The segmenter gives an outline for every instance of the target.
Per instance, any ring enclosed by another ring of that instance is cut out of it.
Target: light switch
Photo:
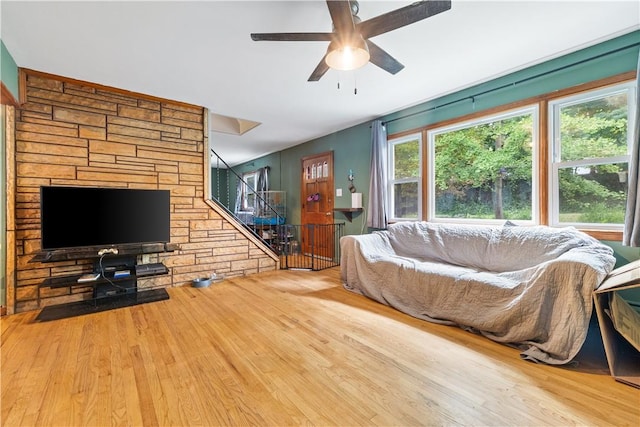
[[[341,188],[337,188],[336,191],[336,197],[342,197],[342,190]]]

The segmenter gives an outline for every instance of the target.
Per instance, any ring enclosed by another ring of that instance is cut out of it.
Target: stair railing
[[[266,201],[264,197],[250,185],[212,149],[210,149],[211,154],[216,158],[211,162],[211,166],[216,170],[212,172],[212,190],[211,197],[231,215],[246,227],[257,237],[277,252],[278,248],[272,245],[269,236],[275,232],[275,225],[284,223],[284,217]],[[253,215],[243,215],[243,211],[236,211],[237,197],[237,181],[241,182],[244,187],[254,196],[263,211],[268,213],[275,218],[274,230],[270,230],[266,227],[261,227],[260,232],[255,227],[253,221]],[[234,206],[231,206],[232,194],[234,195]]]

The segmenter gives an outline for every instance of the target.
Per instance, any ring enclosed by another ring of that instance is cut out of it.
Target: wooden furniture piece
[[[632,300],[636,300],[640,294],[640,259],[620,267],[610,273],[601,285],[593,292],[593,297],[609,368],[612,377],[619,381],[640,389],[640,311]],[[624,298],[629,296],[629,302]]]

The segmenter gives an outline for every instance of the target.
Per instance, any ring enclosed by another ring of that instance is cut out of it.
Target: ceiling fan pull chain
[[[357,95],[357,79],[355,71],[354,74],[354,95]]]

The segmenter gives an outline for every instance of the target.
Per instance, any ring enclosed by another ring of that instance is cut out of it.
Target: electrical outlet
[[[336,191],[336,197],[342,197],[342,188],[337,188]]]

